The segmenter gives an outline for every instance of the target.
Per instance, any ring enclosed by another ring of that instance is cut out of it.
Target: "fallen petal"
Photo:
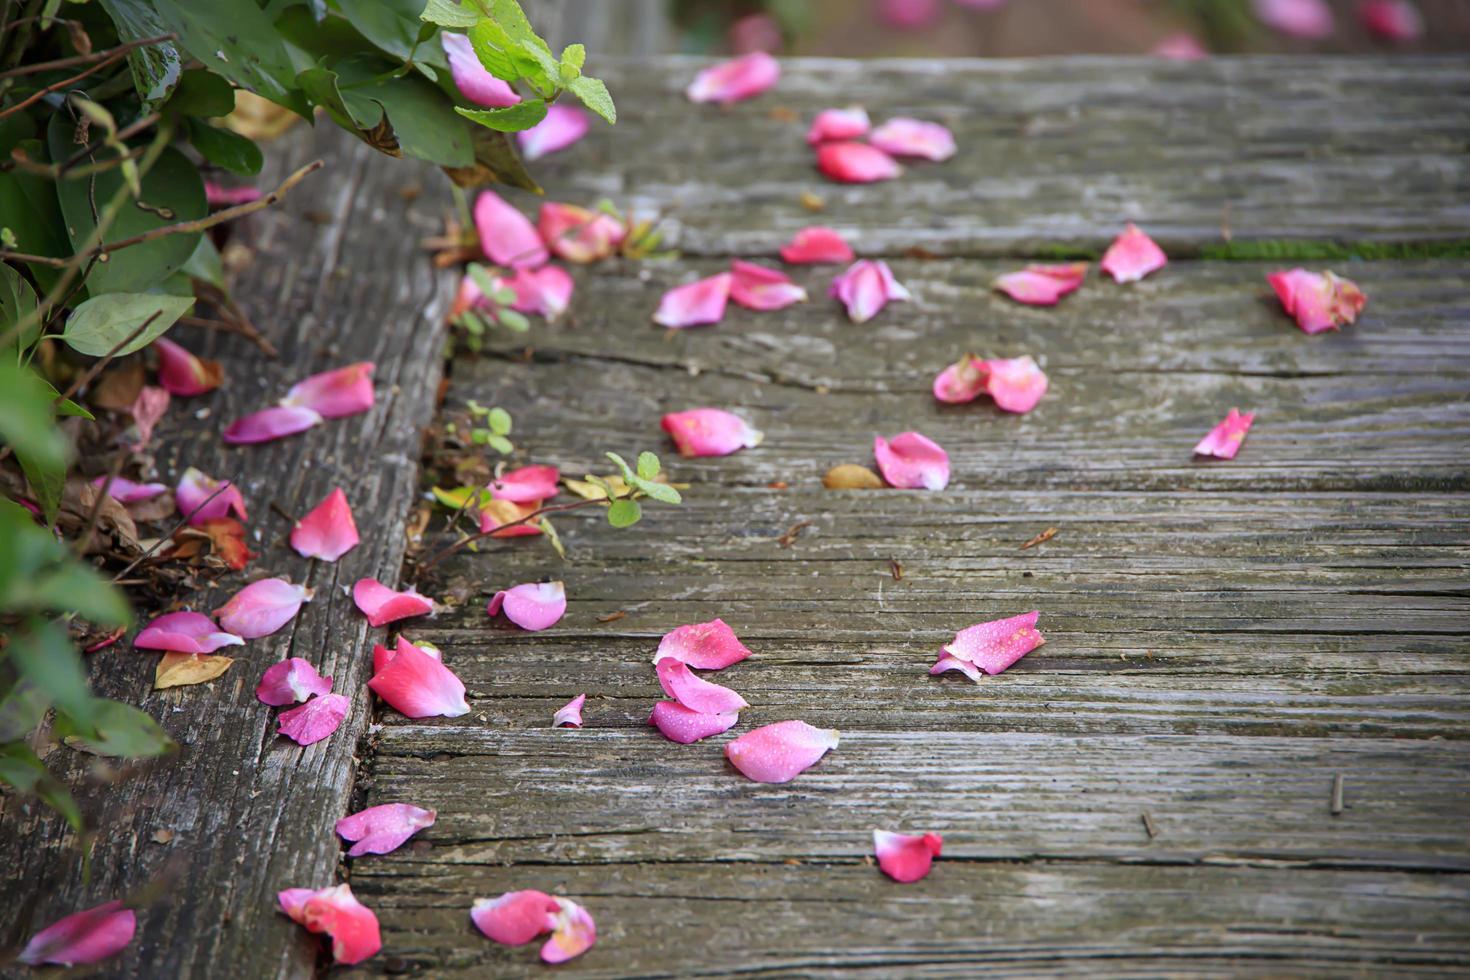
[[[723,317],[733,283],[732,274],[725,272],[668,290],[661,299],[652,320],[657,324],[674,329],[718,323]]]
[[[730,297],[739,305],[753,310],[764,311],[778,310],[795,303],[807,301],[807,294],[805,290],[792,282],[785,272],[736,259],[732,264]]]
[[[1047,391],[1048,379],[1030,355],[1011,359],[995,359],[983,361],[982,365],[986,373],[985,389],[999,407],[1006,411],[1018,413],[1029,412],[1036,406]]]
[[[862,324],[874,316],[890,301],[906,301],[912,299],[909,291],[897,282],[886,262],[879,260],[859,260],[834,279],[828,292],[846,306],[850,321]]]
[[[680,454],[686,457],[704,457],[729,455],[743,448],[753,448],[763,442],[764,434],[733,413],[713,408],[701,408],[663,415],[660,425],[674,442]]]
[[[197,654],[210,653],[225,646],[244,645],[244,639],[240,636],[220,630],[210,618],[198,612],[181,611],[163,615],[152,620],[134,639],[134,648]]]
[[[366,854],[384,854],[392,852],[418,831],[434,825],[436,811],[402,803],[392,803],[371,807],[338,820],[334,828],[338,835],[356,844],[348,851],[348,856],[356,857]]]
[[[113,901],[86,910],[70,914],[35,934],[16,958],[21,962],[33,966],[48,964],[67,966],[96,963],[121,951],[131,942],[136,930],[136,917],[134,911],[123,907],[121,902]]]
[[[150,440],[154,428],[166,412],[171,397],[168,391],[159,387],[143,386],[129,409],[138,438],[127,447],[134,452],[140,452]]]
[[[539,509],[540,501],[534,501],[524,504],[518,504],[512,501],[491,499],[479,508],[479,532],[498,538],[542,534],[541,528],[535,523],[513,523],[525,519]]]
[[[505,893],[494,899],[475,899],[470,915],[473,923],[484,935],[496,942],[507,945],[522,945],[553,929],[555,919],[560,907],[555,899],[543,892],[532,889]]]
[[[984,361],[971,355],[967,355],[944,369],[934,380],[932,390],[935,398],[939,401],[952,404],[967,403],[974,400],[985,391],[988,374]]]
[[[1160,42],[1151,52],[1155,57],[1178,61],[1194,61],[1203,60],[1209,57],[1209,51],[1196,37],[1186,32],[1179,32],[1170,35]]]
[[[559,488],[560,474],[557,467],[546,465],[521,467],[503,474],[487,486],[494,499],[522,503],[538,503],[556,496]]]
[[[340,488],[334,488],[322,501],[295,524],[290,536],[291,547],[301,556],[334,562],[359,544],[360,540],[353,516],[345,494]]]
[[[882,150],[870,145],[856,142],[834,142],[820,144],[816,150],[817,166],[821,173],[835,181],[843,183],[867,183],[883,181],[898,177],[903,169],[892,157]]]
[[[1018,616],[977,624],[960,631],[952,642],[944,646],[942,652],[952,657],[976,665],[992,676],[1002,672],[1031,651],[1045,643],[1044,637],[1034,628],[1040,613],[1033,611]]]
[[[152,347],[159,356],[158,383],[173,396],[187,397],[205,393],[219,386],[222,379],[222,369],[217,361],[200,359],[180,345],[164,337],[153,340]]]
[[[930,675],[938,675],[950,671],[957,671],[961,672],[972,681],[979,682],[981,672],[979,667],[971,663],[943,653],[930,670]]]
[[[875,829],[873,833],[874,847],[879,866],[884,873],[898,882],[909,883],[922,879],[929,873],[934,858],[940,855],[942,848],[942,836],[937,834],[907,835]]]
[[[434,609],[433,600],[420,594],[412,588],[402,592],[396,591],[371,578],[363,578],[356,582],[353,589],[354,604],[367,616],[371,626],[377,627],[406,618],[432,613]]]
[[[1258,20],[1266,26],[1289,36],[1307,39],[1322,39],[1332,34],[1334,29],[1334,17],[1331,9],[1324,0],[1253,0],[1253,9]]]
[[[1060,298],[1080,288],[1085,278],[1088,264],[1084,262],[1058,265],[1030,265],[1021,271],[1004,275],[995,280],[994,287],[1022,304],[1047,306],[1056,305]]]
[[[305,586],[295,585],[281,578],[267,578],[252,583],[243,588],[213,614],[225,630],[248,639],[258,638],[274,633],[296,616],[302,603],[310,601],[313,591]]]
[[[710,714],[732,713],[748,706],[748,702],[736,692],[726,687],[704,680],[692,673],[688,665],[681,660],[671,656],[659,659],[655,665],[658,679],[663,691],[682,706],[693,711]]]
[[[655,727],[666,738],[679,744],[691,744],[707,737],[725,732],[739,722],[738,712],[720,713],[708,713],[696,711],[673,701],[660,701],[655,704],[649,719],[649,724]]]
[[[491,618],[502,611],[508,620],[529,631],[540,631],[548,628],[560,620],[565,612],[567,604],[563,581],[554,581],[546,583],[527,583],[497,592],[488,604],[487,611]]]
[[[873,146],[890,155],[916,157],[937,162],[947,160],[956,153],[955,140],[950,130],[941,124],[909,118],[899,117],[888,121],[873,131],[870,141]]]
[[[314,695],[325,695],[331,693],[332,683],[331,678],[323,678],[309,662],[299,657],[293,657],[270,666],[264,673],[256,689],[257,699],[265,704],[277,707],[306,701]]]
[[[725,745],[725,755],[736,768],[753,781],[768,783],[787,783],[814,764],[828,751],[837,748],[840,736],[839,731],[818,729],[802,721],[784,721],[759,728],[744,734]]]
[[[523,160],[529,162],[570,147],[586,135],[590,127],[590,119],[587,113],[580,109],[559,104],[547,106],[547,114],[540,123],[517,134]]]
[[[373,912],[357,901],[346,883],[314,891],[309,889],[286,889],[278,894],[278,901],[286,914],[311,932],[328,934],[332,940],[332,955],[336,962],[348,964],[358,963],[376,954],[381,948],[379,923]]]
[[[199,529],[205,532],[210,538],[212,553],[226,563],[227,566],[236,571],[242,570],[252,558],[257,557],[256,553],[250,551],[245,541],[245,533],[243,525],[238,521],[228,517],[208,519],[199,524]]]
[[[1134,282],[1167,265],[1167,259],[1161,248],[1134,224],[1129,222],[1125,229],[1109,246],[1100,263],[1100,270],[1112,276],[1117,283]]]
[[[468,37],[462,34],[443,32],[440,36],[444,52],[447,57],[455,85],[467,100],[489,108],[503,108],[518,104],[521,100],[508,83],[490,74],[480,62]]]
[[[902,30],[920,30],[934,26],[942,17],[942,8],[939,0],[878,0],[878,17],[883,24]]]
[[[222,433],[223,440],[229,444],[257,444],[300,433],[320,424],[324,419],[317,411],[307,407],[282,405],[269,408],[246,416],[231,423]]]
[[[206,521],[229,516],[232,511],[239,520],[248,520],[244,499],[239,490],[227,481],[215,480],[192,466],[185,470],[175,491],[178,510],[187,517],[189,525],[200,526]]]
[[[1366,297],[1354,282],[1337,276],[1330,271],[1320,274],[1299,268],[1268,274],[1267,278],[1287,313],[1293,316],[1301,329],[1308,334],[1339,329],[1341,325],[1353,323],[1366,303]]]
[[[822,226],[811,226],[797,232],[790,243],[780,248],[781,259],[791,264],[852,263],[855,254],[839,233],[830,228]]]
[[[580,694],[556,711],[553,718],[553,727],[570,727],[579,729],[583,727],[582,711],[587,697],[585,694]]]
[[[854,140],[867,134],[871,126],[869,116],[862,106],[851,106],[843,109],[836,108],[823,110],[816,115],[806,137],[809,144],[814,146],[829,141]]]
[[[571,205],[548,202],[541,206],[538,225],[540,236],[552,253],[568,261],[581,264],[597,261],[615,254],[626,237],[626,229],[622,222],[608,214]]]
[[[777,60],[765,52],[757,51],[738,58],[723,62],[699,72],[686,90],[687,97],[694,102],[728,104],[758,96],[773,87],[780,78],[780,66]]]
[[[518,269],[512,277],[497,279],[499,285],[514,292],[516,298],[510,307],[520,312],[540,315],[551,321],[556,321],[568,307],[574,290],[574,281],[569,273],[557,266],[546,265],[538,269]],[[466,276],[466,282],[473,284]]]
[[[654,659],[655,664],[665,658],[673,658],[697,669],[720,670],[746,659],[752,653],[738,638],[733,630],[720,618],[708,622],[677,627],[662,638]]]
[[[949,456],[937,443],[916,432],[904,432],[889,439],[874,437],[874,452],[880,472],[887,483],[894,488],[941,490],[947,486],[950,473]]]
[[[310,745],[327,738],[335,732],[345,717],[350,707],[348,698],[339,694],[328,693],[314,697],[297,707],[281,712],[278,716],[278,734],[287,736],[302,746]]]
[[[283,406],[298,406],[308,408],[329,419],[341,418],[368,411],[373,407],[375,400],[372,378],[375,368],[373,362],[359,362],[347,366],[313,375],[293,386],[281,402]]]
[[[107,495],[124,504],[149,500],[168,491],[168,486],[160,483],[136,483],[123,477],[114,477],[109,485],[106,477],[99,477],[90,482],[92,486],[100,490],[105,484],[108,486]]]
[[[596,943],[596,929],[594,921],[582,906],[565,899],[552,898],[558,907],[552,917],[553,929],[552,935],[542,947],[540,957],[544,962],[552,964],[565,962],[579,956]]]
[[[375,644],[373,652],[373,674],[380,672],[406,646],[410,646],[422,653],[442,662],[442,652],[434,645],[427,643],[412,644],[406,637],[399,635],[396,641],[395,649],[390,650],[380,644]]]
[[[368,681],[369,687],[391,707],[410,718],[421,718],[434,716],[455,717],[468,713],[470,709],[465,699],[465,687],[458,677],[438,659],[411,644],[400,644],[392,659]]]
[[[540,267],[548,261],[549,255],[538,231],[528,218],[494,192],[487,190],[479,194],[474,207],[473,216],[482,251],[492,263],[509,268]]]
[[[1363,0],[1358,9],[1360,22],[1367,31],[1389,41],[1400,42],[1413,41],[1423,36],[1425,27],[1423,18],[1415,4],[1409,0]]]
[[[1254,413],[1241,413],[1233,407],[1224,420],[1215,426],[1197,445],[1194,450],[1195,454],[1227,459],[1235,458],[1253,422]]]

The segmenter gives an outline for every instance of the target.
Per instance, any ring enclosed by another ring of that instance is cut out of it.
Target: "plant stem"
[[[444,559],[457,552],[469,544],[491,536],[506,529],[527,524],[546,514],[570,511],[609,501],[606,497],[602,499],[586,499],[543,507],[519,519],[499,525],[491,530],[464,536],[434,555],[424,564],[420,566],[420,572],[426,572]]]
[[[165,34],[157,37],[131,42],[105,52],[102,59],[84,71],[43,88],[18,103],[0,111],[0,119],[27,108],[47,95],[64,88],[68,88],[77,82],[101,70],[121,58],[133,49],[176,39],[176,34]]]

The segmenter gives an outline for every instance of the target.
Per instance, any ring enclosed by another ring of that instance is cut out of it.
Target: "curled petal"
[[[309,662],[299,657],[293,657],[273,665],[265,671],[256,689],[257,697],[262,703],[273,706],[282,706],[307,701],[312,695],[325,695],[331,693],[332,683],[331,678],[323,678]]]
[[[674,701],[661,701],[655,704],[649,719],[649,724],[655,727],[666,738],[679,744],[689,744],[726,731],[739,722],[738,712],[716,713],[700,712],[686,707]]]
[[[985,389],[1001,409],[1011,412],[1022,413],[1028,412],[1036,406],[1047,391],[1049,380],[1030,355],[1018,358],[985,360],[982,364],[986,374]]]
[[[114,477],[109,485],[106,477],[99,477],[90,482],[92,486],[100,490],[105,484],[108,486],[107,495],[124,504],[149,500],[168,491],[168,486],[160,483],[137,483],[122,477]]]
[[[226,517],[232,512],[242,521],[248,519],[244,500],[239,490],[227,481],[216,480],[191,467],[184,472],[176,489],[175,494],[179,511],[187,516],[189,525],[198,526],[209,520]]]
[[[432,826],[436,819],[436,811],[402,803],[392,803],[371,807],[338,820],[334,828],[338,835],[356,844],[347,852],[351,858],[367,854],[386,854],[396,849],[419,830]]]
[[[1329,272],[1318,274],[1299,268],[1288,271],[1271,273],[1267,277],[1286,312],[1295,318],[1300,328],[1308,334],[1339,329],[1341,325],[1353,323],[1366,303],[1366,297],[1355,283]]]
[[[468,713],[470,709],[465,699],[465,688],[460,679],[437,659],[411,644],[401,645],[389,662],[368,681],[369,687],[391,707],[410,718],[421,718],[434,716],[455,717]]]
[[[922,879],[929,873],[934,858],[941,854],[943,840],[940,834],[907,835],[875,829],[873,833],[874,847],[879,866],[884,873],[898,882],[909,883]]]
[[[873,146],[890,155],[916,157],[938,162],[950,159],[956,152],[955,140],[950,130],[941,124],[902,117],[889,120],[873,131],[870,141]]]
[[[568,261],[581,264],[593,262],[614,255],[626,237],[626,229],[622,222],[608,214],[570,205],[548,202],[541,206],[538,227],[542,239],[551,252]]]
[[[390,650],[380,644],[375,644],[373,652],[373,670],[374,674],[378,673],[402,651],[406,646],[410,646],[422,653],[442,662],[442,653],[434,644],[425,643],[413,644],[406,637],[399,635],[396,641],[395,649]]]
[[[441,44],[449,62],[451,74],[457,88],[467,100],[489,108],[504,108],[518,104],[521,100],[508,83],[491,75],[480,62],[468,37],[462,34],[443,32],[441,36]]]
[[[129,410],[133,418],[137,436],[136,440],[129,445],[130,451],[139,452],[149,442],[154,428],[166,412],[171,397],[168,391],[160,387],[143,386]]]
[[[967,355],[959,361],[945,368],[935,379],[932,389],[935,398],[939,401],[952,404],[967,403],[972,401],[985,391],[988,374],[984,361],[971,355]]]
[[[198,612],[181,611],[163,615],[152,620],[134,639],[135,648],[194,654],[207,654],[226,646],[243,645],[245,640],[240,636],[220,630],[210,618]]]
[[[1253,422],[1254,413],[1241,413],[1233,407],[1224,420],[1215,426],[1197,445],[1194,450],[1195,454],[1227,459],[1235,458]]]
[[[328,693],[314,697],[297,707],[281,712],[278,716],[278,734],[287,736],[302,746],[310,745],[327,738],[337,730],[350,708],[350,701],[344,695]]]
[[[574,288],[574,282],[570,274],[560,267],[546,265],[539,269],[518,269],[512,277],[498,279],[498,284],[515,292],[515,299],[510,306],[519,312],[540,315],[553,322],[568,308]],[[473,283],[467,276],[465,281],[473,288]]]
[[[653,317],[655,323],[673,329],[717,323],[722,319],[733,284],[733,276],[728,272],[719,274],[668,290],[662,297],[658,308]]]
[[[587,697],[585,694],[580,694],[556,711],[553,718],[553,727],[570,727],[579,729],[583,727],[582,711]]]
[[[565,612],[567,603],[563,581],[555,581],[544,583],[527,583],[497,592],[488,604],[487,612],[492,617],[501,612],[509,619],[520,627],[529,631],[540,631],[548,628],[560,620]]]
[[[339,488],[334,488],[328,496],[294,525],[290,538],[291,547],[304,557],[334,562],[360,543],[360,539],[351,510],[344,492]]]
[[[1177,61],[1195,61],[1207,59],[1209,55],[1208,49],[1193,35],[1186,32],[1179,32],[1170,35],[1153,48],[1151,54],[1157,57]]]
[[[887,483],[894,488],[941,490],[947,486],[950,473],[949,456],[937,443],[916,432],[905,432],[886,440],[882,437],[875,437],[874,452],[880,472]]]
[[[534,523],[512,523],[527,518],[539,508],[539,501],[520,504],[506,500],[496,500],[492,499],[481,506],[479,513],[480,531],[493,537],[501,538],[542,534],[541,528]]]
[[[732,628],[720,618],[708,622],[677,627],[662,638],[654,659],[655,664],[665,658],[672,658],[695,668],[707,670],[721,670],[750,656],[751,652],[738,638]]]
[[[950,671],[958,671],[962,673],[972,681],[978,683],[980,678],[980,668],[971,663],[943,653],[930,670],[930,675],[938,675]]]
[[[787,783],[814,764],[828,751],[837,748],[840,736],[839,731],[818,729],[802,721],[784,721],[759,728],[742,735],[725,745],[725,755],[736,768],[753,781],[769,783]]]
[[[368,411],[373,407],[375,400],[372,378],[375,368],[373,362],[359,362],[341,368],[315,374],[294,385],[280,403],[285,406],[298,406],[308,408],[329,419],[341,418]]]
[[[354,604],[367,616],[371,626],[377,627],[406,618],[432,613],[434,609],[433,600],[420,594],[412,588],[402,592],[396,591],[371,578],[363,578],[356,582],[353,589]]]
[[[270,635],[278,630],[295,616],[304,602],[310,601],[313,591],[305,586],[295,585],[281,578],[269,578],[250,583],[213,613],[223,628],[248,639]]]
[[[379,923],[374,913],[356,900],[346,883],[314,891],[309,889],[286,889],[278,894],[278,900],[284,912],[292,919],[313,933],[323,933],[331,937],[333,958],[338,963],[355,964],[375,955],[381,948]]]
[[[1030,305],[1052,306],[1057,304],[1061,297],[1079,289],[1085,278],[1088,266],[1086,262],[1056,265],[1030,265],[1021,271],[1004,275],[995,280],[994,287],[1019,302]]]
[[[529,162],[570,147],[586,135],[590,127],[589,115],[581,109],[559,104],[547,106],[547,113],[541,122],[517,135],[523,159]]]
[[[486,190],[479,194],[474,207],[473,216],[482,251],[489,260],[497,265],[512,268],[535,268],[543,265],[549,260],[549,254],[535,226],[518,210],[492,191]]]
[[[737,259],[732,262],[732,279],[730,296],[737,304],[752,310],[764,311],[777,310],[807,299],[807,291],[795,284],[784,272]]]
[[[1364,28],[1374,35],[1390,41],[1401,42],[1412,41],[1424,36],[1424,19],[1412,0],[1364,0],[1359,7],[1359,18]]]
[[[1152,272],[1164,267],[1167,263],[1167,258],[1161,248],[1146,234],[1130,221],[1125,229],[1109,246],[1100,263],[1101,270],[1110,275],[1119,283],[1138,281]]]
[[[898,177],[903,169],[890,155],[874,146],[855,142],[822,143],[816,150],[818,169],[826,176],[835,181],[843,183],[867,183],[883,181]]]
[[[121,902],[113,901],[83,911],[70,914],[35,934],[17,957],[20,962],[32,966],[49,964],[68,966],[96,963],[118,953],[130,943],[136,931],[136,917],[134,911],[123,907]]]
[[[660,425],[674,442],[681,455],[688,457],[725,456],[744,448],[753,448],[763,442],[764,434],[733,413],[711,408],[701,408],[663,415]]]
[[[1330,36],[1334,29],[1334,17],[1331,9],[1324,0],[1253,0],[1253,8],[1256,16],[1265,26],[1292,37],[1315,40]]]
[[[992,676],[1002,672],[1032,650],[1044,644],[1045,640],[1035,627],[1040,612],[1033,611],[1018,616],[977,624],[960,631],[952,642],[942,648],[943,653],[953,658],[973,664]]]
[[[222,379],[222,369],[217,361],[200,359],[180,345],[162,336],[151,345],[159,356],[158,383],[172,395],[187,397],[205,393],[219,386]]]
[[[728,104],[758,96],[773,87],[780,78],[780,66],[777,60],[765,52],[758,51],[721,63],[700,71],[686,90],[687,97],[694,102]]]
[[[492,498],[519,503],[538,503],[556,496],[561,475],[556,467],[547,465],[521,467],[503,474],[488,485]]]
[[[702,679],[692,673],[688,665],[675,657],[664,657],[656,662],[657,677],[664,692],[682,706],[696,712],[716,714],[737,712],[748,705],[744,698],[731,689]]]
[[[596,926],[591,916],[581,905],[565,899],[553,898],[558,910],[552,915],[552,934],[540,950],[540,957],[544,962],[552,964],[565,962],[579,956],[596,943]]]
[[[475,899],[470,915],[473,923],[484,935],[496,942],[507,945],[522,945],[553,929],[553,922],[560,908],[556,900],[545,893],[533,889],[505,893],[494,899]]]
[[[813,146],[829,141],[840,141],[857,139],[867,134],[871,126],[869,116],[862,106],[851,106],[844,109],[826,109],[817,114],[807,134],[807,142]]]
[[[206,179],[204,183],[206,202],[210,209],[235,206],[252,202],[261,198],[264,194],[258,187],[247,185],[227,187]]]
[[[246,416],[231,423],[222,434],[223,441],[230,444],[256,444],[274,440],[305,431],[321,423],[324,418],[314,410],[306,407],[281,405],[272,407]]]
[[[909,291],[897,282],[886,262],[879,260],[859,260],[834,279],[828,292],[846,306],[850,320],[855,323],[863,323],[875,316],[889,301],[906,301],[912,299]]]
[[[781,259],[792,264],[851,263],[854,259],[854,252],[837,231],[823,226],[811,226],[797,232],[790,243],[780,248]]]

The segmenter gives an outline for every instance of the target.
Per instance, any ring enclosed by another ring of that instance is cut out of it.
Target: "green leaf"
[[[152,108],[164,101],[182,80],[182,60],[176,43],[170,41],[133,49],[127,56],[136,91],[146,107]],[[148,0],[99,0],[99,4],[113,22],[120,41],[131,42],[159,36],[171,32]]]
[[[229,129],[214,126],[197,119],[190,119],[188,129],[191,143],[208,162],[239,175],[253,175],[259,173],[263,163],[263,153],[253,141]]]
[[[522,8],[517,0],[492,0],[490,12],[495,21],[502,26],[512,39],[519,41],[535,40],[543,48],[550,51],[545,41],[536,34]]]
[[[530,330],[530,322],[526,316],[512,309],[502,309],[496,312],[496,320],[501,326],[518,333],[524,333]]]
[[[512,418],[509,412],[502,408],[496,407],[488,410],[487,417],[487,425],[493,433],[500,435],[509,435],[512,430]]]
[[[489,491],[483,487],[467,486],[446,490],[436,486],[430,489],[437,502],[451,510],[457,511],[467,506],[482,506],[493,499]]]
[[[616,108],[612,98],[605,85],[601,80],[587,75],[583,75],[567,83],[566,88],[574,94],[587,107],[610,123],[616,123]]]
[[[44,470],[65,470],[69,447],[68,441],[55,424],[51,390],[33,371],[11,363],[0,362],[0,440],[11,446],[17,456]]]
[[[66,466],[56,465],[43,458],[39,458],[17,449],[15,455],[48,524],[54,525],[57,519],[64,490]]]
[[[547,82],[561,80],[561,67],[557,59],[550,51],[545,42],[538,37],[520,40],[518,44],[520,50],[530,57],[544,75]]]
[[[336,7],[358,32],[376,47],[402,61],[407,61],[418,46],[418,35],[423,25],[420,18],[423,10],[422,0],[335,0]]]
[[[580,76],[586,57],[586,50],[583,44],[572,44],[564,47],[560,60],[560,72],[564,85]]]
[[[183,72],[176,89],[166,104],[166,108],[183,115],[201,117],[221,117],[229,114],[235,108],[235,91],[227,80],[214,72],[202,69],[192,69]]]
[[[637,501],[626,499],[620,499],[612,502],[608,509],[607,518],[610,525],[617,528],[625,528],[637,523],[641,516],[641,508]]]
[[[73,311],[62,333],[62,339],[75,350],[91,356],[104,356],[153,316],[152,322],[136,337],[119,349],[116,356],[122,356],[145,347],[175,323],[194,303],[193,298],[150,293],[126,293],[118,292],[94,296],[81,304]]]
[[[0,337],[5,337],[24,319],[33,315],[37,307],[37,298],[34,290],[19,272],[7,264],[0,263]],[[21,351],[27,350],[39,335],[41,324],[38,318],[34,325],[17,334],[0,349],[0,355],[12,361],[17,359]]]
[[[10,687],[0,697],[0,744],[24,738],[38,727],[51,705],[49,698],[32,683],[22,678],[16,677]]]
[[[627,462],[619,455],[610,451],[605,453],[605,457],[612,461],[616,467],[620,470],[625,480],[630,482],[636,475]]]
[[[527,99],[513,106],[491,109],[470,109],[456,106],[455,111],[460,115],[490,129],[502,132],[519,132],[533,127],[545,118],[547,111],[546,103],[540,99]]]
[[[72,253],[57,196],[55,182],[46,177],[22,172],[18,167],[10,172],[0,172],[0,227],[8,227],[17,238],[16,248],[24,252],[56,258],[68,258]],[[53,286],[61,271],[57,268],[39,264],[31,264],[32,277],[43,292]],[[49,162],[49,151],[40,140],[26,139],[15,145],[30,159],[39,163]],[[3,154],[8,160],[10,151]]]
[[[512,443],[503,436],[491,433],[485,441],[488,446],[493,449],[501,455],[509,455],[514,451],[514,447]]]
[[[151,0],[165,29],[179,34],[178,45],[207,67],[238,85],[309,118],[310,109],[295,82],[297,70],[272,18],[254,2],[198,2],[194,0]]]
[[[645,451],[639,454],[636,470],[637,475],[647,480],[653,480],[660,472],[661,464],[657,455],[651,452]]]
[[[565,548],[558,534],[549,519],[543,517],[537,523],[538,527],[560,557],[566,559]]]
[[[55,779],[27,744],[17,741],[0,745],[0,781],[12,786],[20,793],[36,795],[61,814],[75,831],[82,832],[84,826],[80,810],[67,788]]]
[[[16,611],[75,613],[83,619],[104,626],[125,626],[131,622],[131,610],[122,593],[88,565],[78,560],[66,560],[53,568],[29,578],[14,590],[8,604]]]
[[[74,716],[65,712],[57,712],[56,731],[73,747],[104,756],[132,758],[159,756],[178,747],[152,718],[137,708],[116,701],[94,698],[87,707],[85,716]],[[97,732],[94,738],[87,730],[89,725]]]
[[[360,125],[370,128],[385,114],[391,130],[391,138],[403,153],[446,167],[466,167],[475,161],[469,127],[454,115],[452,104],[440,88],[420,76],[382,77],[396,68],[393,64],[374,57],[356,56],[337,63],[333,67],[339,78],[340,92],[353,117]]]
[[[492,20],[481,19],[467,32],[472,48],[484,68],[493,76],[512,83],[521,76],[518,53],[514,41],[501,25]]]
[[[181,272],[193,279],[202,280],[224,290],[225,281],[221,255],[209,235],[203,235],[200,239],[195,251],[181,268]]]
[[[27,631],[12,639],[8,652],[21,677],[46,694],[58,710],[67,711],[75,717],[84,717],[93,702],[81,657],[63,629],[37,618],[32,618]]]
[[[473,26],[480,20],[479,14],[461,6],[453,0],[429,0],[420,15],[421,20],[459,31]]]
[[[95,420],[95,416],[85,407],[70,399],[61,399],[60,394],[53,385],[41,378],[41,380],[53,402],[53,409],[57,416],[80,417],[89,420]]]
[[[631,483],[652,499],[669,504],[678,504],[682,503],[682,498],[676,489],[666,484],[661,484],[635,476]]]

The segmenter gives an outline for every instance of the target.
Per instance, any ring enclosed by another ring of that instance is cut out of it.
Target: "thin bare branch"
[[[71,86],[97,72],[125,56],[132,50],[176,39],[176,35],[171,33],[151,38],[134,41],[100,53],[100,60],[82,72],[47,86],[12,106],[0,111],[0,119],[23,110],[51,93]],[[34,66],[22,66],[4,73],[8,75],[28,72],[36,70]]]

